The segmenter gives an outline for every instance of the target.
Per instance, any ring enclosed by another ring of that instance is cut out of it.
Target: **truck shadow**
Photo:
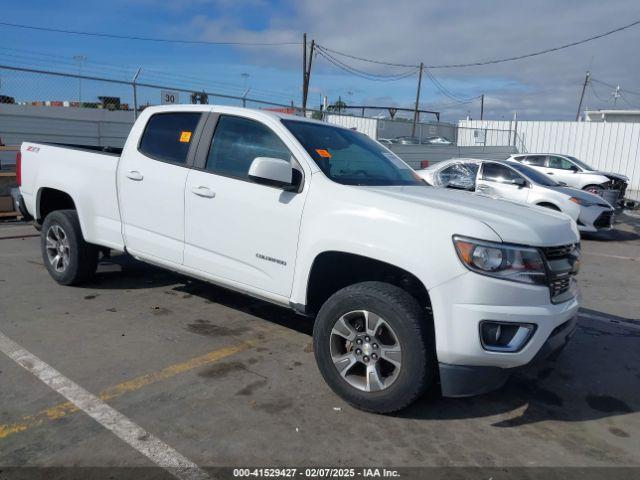
[[[640,347],[640,329],[635,321],[583,308],[573,340],[556,360],[544,363],[534,370],[518,371],[500,390],[480,396],[467,398],[443,398],[436,387],[410,407],[395,415],[400,418],[434,420],[497,417],[492,426],[499,428],[508,428],[548,421],[578,422],[633,413],[640,410]],[[138,262],[121,254],[112,258],[102,264],[95,282],[87,286],[93,289],[136,289],[172,286],[172,290],[246,313],[266,321],[311,336],[313,328],[313,320],[283,308],[232,291]],[[617,428],[611,434],[623,437],[629,436],[623,429]]]
[[[633,413],[640,410],[640,400],[637,394],[640,388],[640,331],[631,319],[625,319],[590,310],[584,310],[586,316],[579,317],[578,328],[569,345],[555,361],[548,361],[533,370],[524,370],[514,374],[501,389],[481,396],[455,399],[444,398],[435,392],[429,394],[408,409],[399,413],[399,417],[419,419],[461,419],[498,416],[492,426],[499,428],[508,428],[548,421],[579,422]],[[620,428],[611,428],[611,434],[621,437],[629,437],[628,433]],[[593,320],[594,315],[602,320]]]

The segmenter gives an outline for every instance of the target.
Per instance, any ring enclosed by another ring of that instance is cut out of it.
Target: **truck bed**
[[[124,248],[117,195],[116,172],[122,149],[117,148],[62,144],[24,142],[21,147],[22,179],[21,192],[26,207],[35,220],[39,219],[38,203],[41,195],[54,190],[65,192],[71,196],[77,210],[85,239],[89,242],[117,249]]]

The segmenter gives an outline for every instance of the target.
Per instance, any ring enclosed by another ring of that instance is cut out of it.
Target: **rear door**
[[[285,143],[273,129],[257,120],[241,116],[211,114],[197,153],[196,167],[188,174],[185,192],[185,266],[203,272],[214,280],[221,279],[242,284],[277,295],[288,296],[291,291],[302,211],[307,189],[298,192],[285,191],[280,188],[254,183],[248,177],[249,166],[256,157],[277,158],[292,162],[295,169],[302,171]],[[209,130],[214,131],[211,138]]]
[[[547,157],[547,164],[544,172],[557,182],[563,182],[570,186],[575,186],[576,180],[575,173],[576,175],[577,168],[573,163],[563,157],[551,155]]]
[[[141,257],[179,265],[183,262],[184,239],[184,190],[189,168],[195,153],[195,144],[203,125],[205,112],[162,112],[150,115],[137,145],[127,144],[118,167],[118,194],[126,247],[129,252]]]
[[[525,203],[527,202],[530,189],[525,179],[513,169],[501,164],[490,162],[483,162],[480,174],[477,182],[476,191],[483,194],[491,196]],[[526,186],[520,186],[513,183],[519,179],[526,182]]]

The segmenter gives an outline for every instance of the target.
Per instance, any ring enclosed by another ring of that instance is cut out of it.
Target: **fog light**
[[[525,346],[532,336],[535,330],[535,324],[487,321],[480,322],[480,335],[481,343],[484,349],[489,351],[504,352],[516,352],[520,350]]]

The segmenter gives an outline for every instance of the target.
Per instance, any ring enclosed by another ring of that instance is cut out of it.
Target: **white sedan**
[[[548,208],[563,212],[576,221],[580,232],[594,232],[612,229],[614,215],[614,208],[599,196],[581,190],[560,185],[550,178],[523,164],[512,160],[499,161],[475,159],[451,159],[436,164],[426,169],[416,171],[418,175],[432,186],[453,188],[469,190],[484,195]]]
[[[598,171],[584,162],[570,155],[529,153],[512,155],[508,159],[517,161],[529,166],[539,172],[549,176],[557,182],[564,183],[568,186],[584,190],[604,197],[613,203],[623,200],[628,186],[629,178],[623,175],[611,172]],[[603,194],[608,190],[618,190],[617,197]]]

